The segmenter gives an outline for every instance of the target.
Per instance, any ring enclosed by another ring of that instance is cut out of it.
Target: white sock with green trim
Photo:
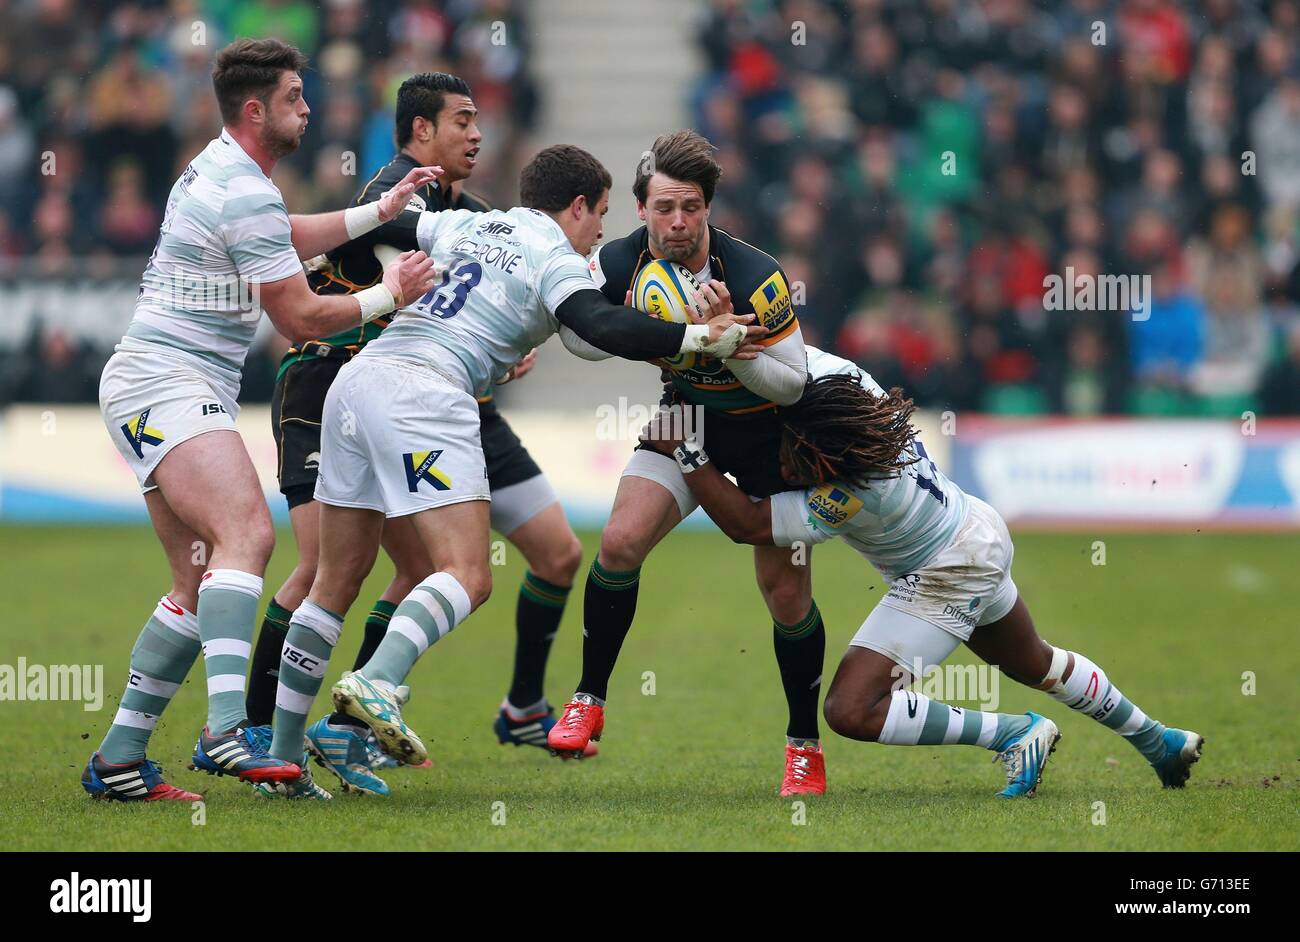
[[[1000,751],[1008,741],[1028,729],[1031,721],[1025,714],[1014,715],[958,708],[909,690],[894,690],[887,717],[877,741],[888,745],[934,745],[965,744]]]
[[[263,578],[250,573],[228,569],[213,569],[205,573],[199,587],[197,613],[207,678],[208,702],[208,729],[211,734],[218,735],[236,727],[246,719],[245,689],[251,645],[263,587]]]
[[[462,585],[449,573],[437,572],[422,581],[400,604],[391,618],[387,632],[375,653],[359,673],[375,683],[401,684],[418,659],[426,650],[467,618],[471,609],[469,596]]]
[[[298,763],[302,760],[306,722],[324,677],[332,651],[340,638],[343,622],[342,617],[306,599],[293,614],[282,650],[276,698],[271,755],[284,761]]]

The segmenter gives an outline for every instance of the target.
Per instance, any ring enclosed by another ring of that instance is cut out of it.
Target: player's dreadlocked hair
[[[854,374],[833,374],[811,379],[799,401],[781,408],[778,414],[783,426],[779,456],[795,482],[819,486],[834,480],[865,486],[870,478],[895,477],[918,457],[905,454],[916,432],[909,422],[915,406],[897,386],[881,397],[862,387]]]

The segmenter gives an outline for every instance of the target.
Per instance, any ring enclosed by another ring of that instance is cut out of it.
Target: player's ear
[[[643,222],[646,220],[646,206],[638,199],[636,203],[638,219]]]

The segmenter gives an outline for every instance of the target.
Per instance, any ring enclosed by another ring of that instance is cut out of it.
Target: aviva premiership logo
[[[749,298],[757,318],[757,322],[773,331],[778,329],[786,324],[793,312],[792,301],[784,278],[778,270],[772,274]]]
[[[853,495],[837,487],[827,485],[813,490],[808,499],[808,505],[811,515],[832,528],[837,528],[857,514],[863,506],[863,502]]]
[[[440,450],[404,454],[404,465],[409,491],[416,494],[420,482],[426,482],[438,491],[445,491],[451,489],[451,482],[448,476],[433,466],[444,451]]]
[[[162,432],[147,425],[150,409],[146,409],[138,416],[119,428],[138,459],[143,459],[143,449],[144,445],[158,446],[165,440]]]

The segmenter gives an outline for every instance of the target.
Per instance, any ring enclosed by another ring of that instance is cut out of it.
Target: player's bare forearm
[[[683,476],[694,496],[720,529],[734,542],[757,545],[772,545],[770,499],[754,502],[741,490],[729,481],[711,462]]]
[[[346,224],[344,220],[344,210],[308,215],[290,215],[291,233],[291,241],[300,259],[309,259],[325,253],[349,240]]]
[[[334,294],[317,295],[307,286],[304,278],[301,286],[276,283],[272,285],[262,286],[260,302],[277,331],[294,344],[328,336],[362,324],[360,304],[352,295]]]
[[[405,300],[417,297],[432,285],[435,271],[433,260],[421,252],[406,252],[385,267],[382,283],[349,295],[318,295],[311,290],[302,272],[278,281],[256,284],[257,303],[266,313],[280,334],[295,343],[327,336],[360,325],[399,308]]]

